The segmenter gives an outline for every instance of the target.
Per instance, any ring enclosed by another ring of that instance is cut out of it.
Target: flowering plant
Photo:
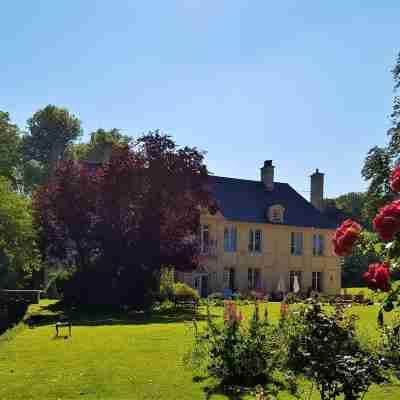
[[[363,274],[363,278],[367,286],[374,291],[386,292],[387,294],[382,307],[384,311],[391,311],[396,306],[400,306],[400,285],[393,285],[392,274],[400,268],[400,200],[395,200],[380,209],[374,219],[372,224],[375,234],[363,230],[361,226],[356,222],[349,219],[345,220],[337,229],[333,238],[333,246],[335,254],[339,256],[350,256],[355,246],[364,254],[374,254],[380,261],[369,266],[368,271]],[[390,186],[392,191],[396,193],[400,193],[400,166],[397,166],[391,174],[390,179]]]
[[[216,323],[211,316],[209,304],[207,308],[207,324],[205,329],[200,333],[195,322],[195,343],[193,348],[187,355],[185,361],[196,371],[218,379],[224,385],[236,385],[250,387],[265,382],[275,368],[279,355],[279,347],[274,340],[277,336],[275,332],[276,328],[265,319],[260,319],[259,302],[255,301],[253,317],[248,321],[244,321],[242,313],[233,301],[224,301],[224,320],[223,324]]]

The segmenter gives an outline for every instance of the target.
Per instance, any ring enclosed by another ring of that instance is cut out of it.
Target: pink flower
[[[373,223],[373,228],[378,234],[381,240],[386,241],[392,240],[397,233],[400,232],[400,200],[398,200],[393,202],[386,206],[382,207],[379,211],[378,215],[374,218]]]
[[[397,166],[392,172],[390,178],[390,186],[392,191],[397,193],[400,192],[400,166]]]
[[[379,289],[386,292],[390,291],[391,286],[390,283],[390,274],[389,265],[386,263],[376,263],[369,266],[368,272],[364,273],[363,277],[368,287],[373,290],[377,290]]]
[[[352,219],[347,219],[338,227],[332,240],[334,248],[334,253],[338,256],[347,256],[351,254],[353,246],[357,239],[358,239],[361,232],[361,226],[357,223],[351,220]]]

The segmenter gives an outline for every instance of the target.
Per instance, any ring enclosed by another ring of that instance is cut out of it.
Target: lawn
[[[21,325],[8,332],[0,338],[0,399],[144,399],[168,400],[173,399],[206,399],[204,388],[212,382],[194,382],[191,370],[183,364],[182,357],[192,342],[191,324],[176,317],[148,319],[138,323],[114,325],[84,326],[73,326],[71,339],[54,338],[55,330],[53,325],[47,325],[31,329]],[[376,324],[377,306],[359,306],[352,309],[360,316],[359,329],[363,337],[376,338]],[[399,396],[400,384],[394,383],[383,387],[375,387],[365,396],[365,400],[397,400]],[[276,320],[279,312],[279,304],[269,304],[270,317]],[[211,310],[214,315],[222,315],[222,308],[215,307]],[[243,310],[248,317],[251,312],[251,306],[244,306]],[[282,393],[278,399],[293,399],[288,394]],[[48,303],[42,301],[40,313],[47,308]],[[211,399],[228,399],[222,395],[213,395]],[[313,399],[319,398],[316,393]]]

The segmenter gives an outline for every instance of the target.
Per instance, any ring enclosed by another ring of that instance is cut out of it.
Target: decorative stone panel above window
[[[284,221],[284,216],[285,208],[278,204],[277,205],[273,205],[268,208],[267,215],[269,222],[274,223],[283,223]]]

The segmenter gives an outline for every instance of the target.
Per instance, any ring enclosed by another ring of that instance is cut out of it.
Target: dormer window
[[[270,206],[268,210],[268,220],[272,223],[283,223],[284,219],[284,212],[285,210],[283,206],[279,205],[272,205],[274,206]]]

